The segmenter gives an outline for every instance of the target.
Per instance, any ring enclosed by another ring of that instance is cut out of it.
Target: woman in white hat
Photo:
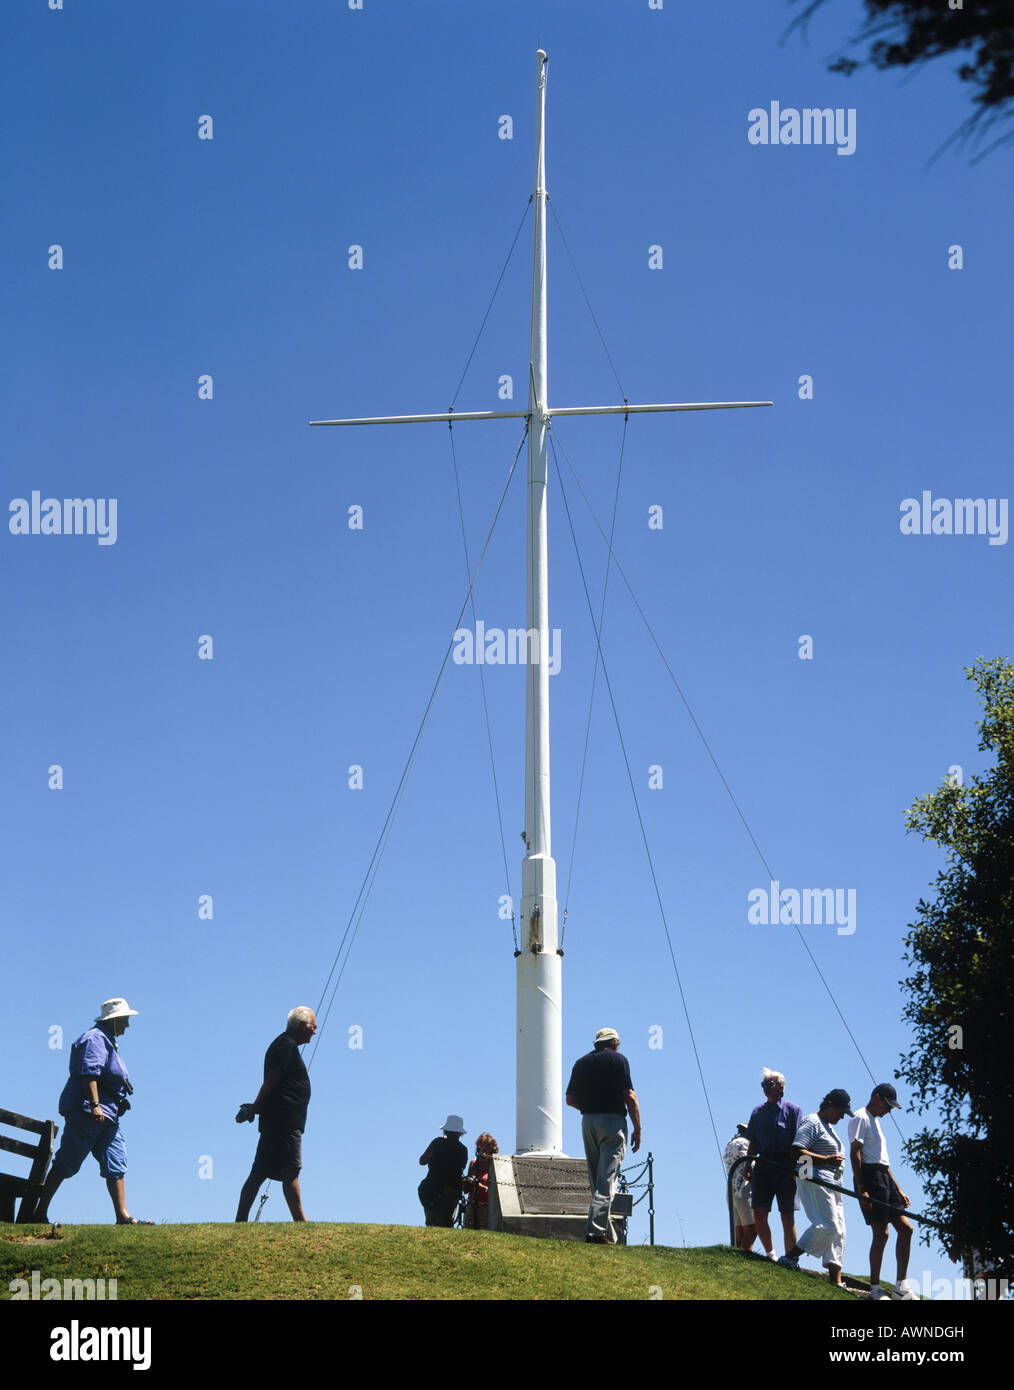
[[[59,1100],[59,1111],[65,1120],[63,1136],[32,1220],[37,1223],[49,1222],[49,1202],[66,1177],[75,1175],[90,1152],[96,1159],[112,1200],[118,1225],[154,1224],[149,1221],[138,1221],[130,1215],[125,1204],[124,1185],[126,1154],[119,1119],[129,1107],[132,1090],[127,1069],[119,1054],[117,1040],[128,1028],[130,1017],[138,1015],[122,997],[105,1001],[93,1027],[85,1031],[71,1046],[69,1077]]]
[[[426,1226],[453,1226],[454,1215],[462,1192],[462,1175],[468,1160],[468,1151],[459,1138],[465,1132],[462,1117],[450,1114],[443,1125],[443,1137],[434,1139],[419,1159],[420,1165],[429,1167],[427,1175],[419,1185],[418,1194],[424,1209]]]

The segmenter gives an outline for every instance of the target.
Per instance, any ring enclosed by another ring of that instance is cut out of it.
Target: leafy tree
[[[851,44],[872,43],[865,61],[841,55],[829,70],[849,74],[870,63],[878,69],[907,68],[950,53],[969,55],[957,70],[959,78],[976,88],[972,100],[975,112],[952,137],[980,136],[997,121],[1009,121],[1014,114],[1014,11],[1009,0],[864,0],[867,20]],[[789,28],[803,28],[825,0],[805,0],[805,7]],[[1012,137],[1014,131],[1008,131],[997,143]]]
[[[938,875],[934,902],[920,901],[905,941],[905,959],[916,971],[902,983],[909,996],[903,1015],[914,1027],[915,1043],[898,1072],[917,1096],[920,1115],[931,1102],[939,1108],[944,1124],[938,1132],[923,1130],[906,1145],[912,1167],[923,1176],[949,1253],[977,1251],[983,1264],[1008,1277],[1014,1268],[1014,1074],[1009,1053],[1014,1030],[1014,665],[1005,660],[980,658],[966,673],[976,687],[984,708],[978,748],[996,754],[995,767],[961,785],[954,778],[912,804],[906,815],[907,829],[946,849],[949,866]]]

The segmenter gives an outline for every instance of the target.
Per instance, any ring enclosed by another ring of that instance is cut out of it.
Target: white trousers
[[[799,1246],[806,1253],[822,1260],[825,1268],[831,1265],[843,1266],[845,1245],[845,1226],[843,1200],[841,1194],[800,1179],[796,1178],[797,1190],[804,1212],[811,1223],[798,1239]]]

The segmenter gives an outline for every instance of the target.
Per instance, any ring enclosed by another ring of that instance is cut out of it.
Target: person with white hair
[[[752,1111],[747,1128],[748,1156],[759,1160],[755,1166],[749,1161],[744,1168],[744,1176],[751,1181],[751,1202],[756,1230],[768,1259],[775,1260],[768,1215],[776,1199],[782,1223],[786,1254],[796,1246],[795,1207],[796,1197],[795,1164],[792,1149],[796,1131],[803,1119],[800,1106],[784,1100],[786,1081],[783,1074],[765,1067],[762,1072],[762,1088],[766,1101]]]
[[[299,1050],[318,1031],[314,1010],[304,1005],[289,1011],[285,1032],[274,1039],[265,1053],[262,1085],[253,1103],[243,1103],[236,1117],[237,1122],[251,1121],[258,1115],[260,1137],[250,1173],[241,1189],[236,1222],[246,1222],[258,1189],[265,1180],[280,1180],[284,1198],[294,1221],[305,1221],[298,1178],[302,1167],[302,1139],[311,1092],[308,1073]]]
[[[129,1026],[129,1019],[137,1014],[122,997],[104,1001],[94,1026],[83,1033],[71,1046],[68,1079],[57,1106],[65,1121],[62,1139],[31,1220],[37,1224],[49,1223],[48,1205],[63,1181],[77,1173],[89,1152],[95,1157],[113,1204],[117,1225],[153,1225],[152,1221],[139,1221],[130,1215],[125,1202],[126,1152],[119,1119],[130,1107],[129,1097],[133,1091],[126,1066],[119,1054],[117,1040]]]

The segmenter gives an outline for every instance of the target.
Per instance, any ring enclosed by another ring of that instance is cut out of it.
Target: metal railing
[[[649,1203],[649,1244],[653,1247],[655,1243],[654,1220],[654,1199],[653,1154],[649,1151],[646,1159],[639,1169],[629,1178],[625,1175],[631,1170],[621,1170],[618,1186],[619,1192],[628,1192],[642,1187],[646,1189],[632,1204],[634,1208],[647,1198]],[[647,1182],[637,1181],[647,1173]]]

